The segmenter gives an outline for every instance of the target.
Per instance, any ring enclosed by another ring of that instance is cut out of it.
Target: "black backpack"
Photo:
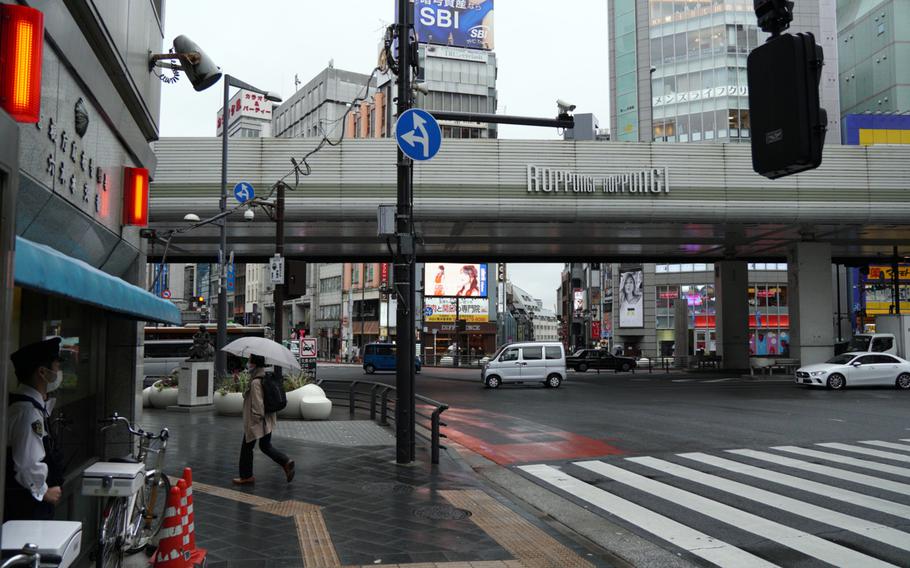
[[[267,413],[274,413],[283,410],[287,405],[287,399],[286,394],[283,388],[283,381],[276,376],[273,372],[266,372],[262,380],[262,385],[264,405],[264,411]]]

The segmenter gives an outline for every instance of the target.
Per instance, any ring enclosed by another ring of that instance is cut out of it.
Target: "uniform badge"
[[[43,421],[39,420],[35,420],[31,425],[32,429],[37,435],[42,436],[44,435],[44,430]]]

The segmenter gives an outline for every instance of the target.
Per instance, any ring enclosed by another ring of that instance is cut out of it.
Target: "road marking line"
[[[713,380],[701,381],[704,383],[717,383],[731,381],[736,380],[738,379],[732,378],[723,378],[719,379],[715,379]]]
[[[684,453],[679,456],[733,472],[780,484],[786,486],[893,515],[910,519],[910,506],[817,482],[787,474],[781,473],[702,453]],[[905,486],[906,492],[910,495],[910,487]]]
[[[862,441],[858,442],[858,443],[876,446],[891,449],[903,451],[910,451],[910,445],[901,444],[882,441],[871,440],[869,441]]]
[[[808,533],[806,533],[730,506],[633,473],[611,465],[596,461],[574,462],[574,464],[644,492],[651,494],[748,532],[755,534],[834,565],[841,566],[845,565],[871,567],[892,565]]]
[[[531,465],[518,468],[545,482],[632,524],[666,541],[708,561],[723,567],[769,567],[774,565],[750,553],[691,528],[676,521],[575,478],[551,466],[543,465]]]
[[[855,472],[790,458],[753,450],[726,450],[731,453],[780,465],[831,477],[889,491],[903,495],[910,495],[910,485]],[[825,452],[817,452],[822,454]]]
[[[679,383],[689,382],[695,381],[698,379],[675,379],[670,382]]]
[[[865,537],[910,552],[910,533],[903,532],[884,525],[849,515],[745,484],[652,457],[635,457],[626,459],[668,474],[716,489],[834,527],[861,535]]]
[[[439,492],[452,506],[471,511],[470,519],[491,538],[510,553],[527,568],[546,568],[556,566],[563,568],[594,568],[591,564],[519,515],[480,490],[443,490]]]
[[[889,452],[865,448],[848,444],[836,443],[819,443],[814,445],[823,447],[867,455],[869,456],[910,463],[910,456]]]
[[[910,477],[910,469],[897,466],[830,453],[792,446],[777,446],[770,449],[787,452],[834,462],[877,471],[905,477]]]

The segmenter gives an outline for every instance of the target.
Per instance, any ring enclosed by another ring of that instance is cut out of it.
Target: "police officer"
[[[47,520],[53,518],[54,509],[61,497],[61,487],[63,480],[63,466],[48,428],[49,418],[54,406],[55,399],[47,400],[47,395],[59,387],[63,376],[60,367],[60,345],[62,339],[58,337],[26,345],[11,355],[12,360],[19,383],[17,390],[9,395],[8,439],[4,509],[4,520]]]

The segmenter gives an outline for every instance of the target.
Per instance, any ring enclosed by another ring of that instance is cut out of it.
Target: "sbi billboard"
[[[466,48],[490,50],[494,49],[493,32],[493,12],[494,0],[414,0],[414,22],[419,42]]]

